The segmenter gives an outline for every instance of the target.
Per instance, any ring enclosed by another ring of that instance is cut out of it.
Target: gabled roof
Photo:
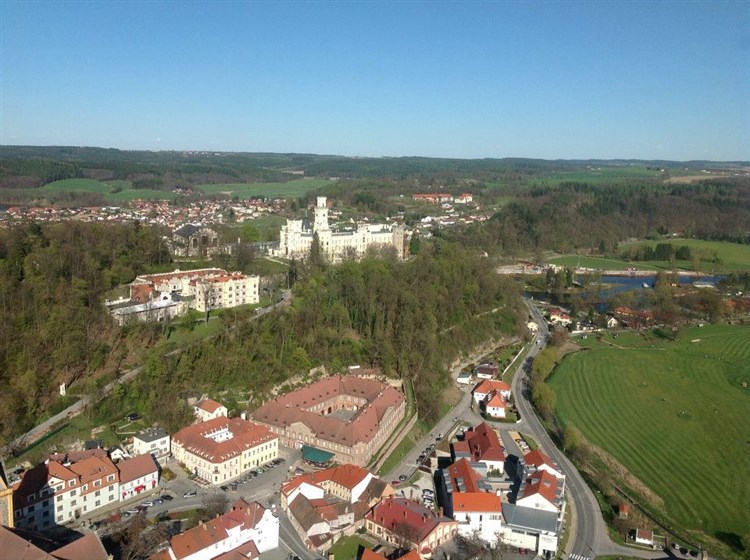
[[[499,392],[494,391],[488,395],[489,397],[486,403],[486,407],[500,408],[504,408],[506,405],[506,401]]]
[[[367,519],[372,521],[389,531],[395,531],[398,527],[403,525],[411,528],[410,533],[416,537],[414,544],[421,544],[441,523],[456,524],[453,520],[438,515],[423,506],[405,498],[396,498],[390,497],[383,500],[366,515]]]
[[[452,498],[453,510],[454,514],[461,511],[468,512],[501,512],[502,505],[502,501],[501,497],[494,493],[488,492],[472,492],[470,493],[453,493]]]
[[[542,452],[541,450],[537,449],[526,454],[523,458],[525,464],[533,466],[537,468],[541,467],[542,465],[546,465],[554,469],[559,472],[558,468],[550,457]]]
[[[137,479],[154,473],[158,473],[159,468],[153,458],[150,454],[142,454],[133,458],[120,461],[117,465],[120,475],[120,483],[125,484],[133,481]]]
[[[224,406],[213,399],[206,398],[197,403],[195,406],[209,413],[214,413],[218,409]]]
[[[557,500],[557,495],[558,481],[556,477],[544,470],[540,470],[533,474],[523,493],[523,498],[538,494],[543,497],[552,504],[556,504]]]
[[[87,533],[82,537],[56,550],[51,553],[54,558],[61,560],[107,560],[109,556],[100,539],[96,533]]]
[[[237,456],[246,450],[279,438],[267,428],[239,418],[229,418],[222,416],[213,419],[186,427],[176,433],[172,439],[175,444],[179,444],[187,451],[215,463],[222,463],[231,458]],[[227,430],[232,433],[232,437],[221,441],[217,441],[207,436],[222,430]]]
[[[287,495],[302,484],[307,483],[316,486],[320,486],[330,481],[351,490],[371,473],[366,469],[350,464],[344,464],[344,465],[333,467],[320,471],[304,474],[296,477],[282,485],[282,492]]]
[[[489,424],[483,422],[475,427],[464,432],[464,442],[474,462],[486,461],[504,462],[506,458],[502,445],[496,432]]]
[[[482,477],[470,465],[469,461],[463,458],[456,461],[443,470],[446,482],[450,482],[449,492],[458,493],[464,493],[483,492]]]
[[[316,438],[350,447],[357,443],[368,442],[374,438],[378,432],[381,422],[389,410],[397,408],[404,403],[405,397],[401,392],[379,381],[349,376],[331,376],[322,379],[306,387],[278,397],[265,403],[254,412],[253,419],[282,429],[286,429],[297,422],[306,426]],[[316,405],[333,398],[339,395],[348,395],[364,401],[352,419],[343,420],[330,415],[325,416],[311,409]]]
[[[478,393],[486,394],[492,392],[493,390],[497,391],[508,392],[512,391],[510,385],[502,381],[494,380],[487,379],[482,381],[474,388],[473,392]]]

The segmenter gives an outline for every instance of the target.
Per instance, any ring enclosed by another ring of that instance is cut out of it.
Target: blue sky
[[[52,2],[0,0],[0,144],[83,145],[136,149],[192,149],[316,153],[373,156],[612,158],[750,160],[750,2],[351,2]]]

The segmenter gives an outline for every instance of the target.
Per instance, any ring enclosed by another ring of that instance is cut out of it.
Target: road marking
[[[569,554],[569,559],[574,560],[588,560],[590,559],[586,556],[581,555],[577,554],[571,554],[570,556]]]

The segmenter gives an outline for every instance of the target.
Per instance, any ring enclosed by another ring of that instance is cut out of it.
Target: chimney
[[[425,524],[427,520],[427,514],[425,514],[427,513],[423,514],[423,524]]]
[[[407,511],[405,510],[404,509],[403,514],[404,519],[408,518],[407,517]]]
[[[443,516],[443,509],[444,508],[440,507],[438,509],[438,516],[441,517]]]

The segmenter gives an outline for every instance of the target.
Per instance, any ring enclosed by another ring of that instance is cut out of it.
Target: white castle
[[[318,235],[321,250],[331,262],[338,262],[346,258],[362,258],[370,247],[394,247],[398,258],[403,260],[404,250],[405,228],[399,225],[358,223],[354,231],[332,231],[329,225],[326,197],[317,197],[312,228],[305,228],[302,220],[287,220],[287,224],[281,227],[279,246],[274,252],[277,257],[305,259],[309,254],[314,235]]]

